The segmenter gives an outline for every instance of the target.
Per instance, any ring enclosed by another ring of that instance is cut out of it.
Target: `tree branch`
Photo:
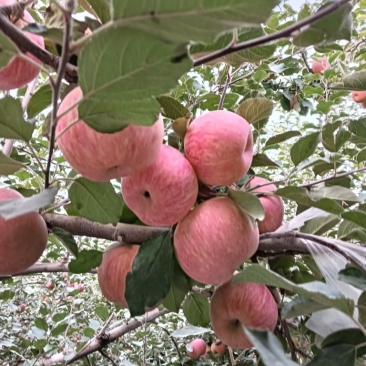
[[[239,51],[247,49],[274,41],[282,39],[292,37],[295,32],[306,26],[307,26],[337,10],[349,2],[349,0],[339,0],[322,9],[316,13],[306,18],[301,21],[282,30],[271,34],[260,37],[247,41],[235,44],[229,45],[229,47],[219,50],[197,59],[193,62],[193,66],[199,66],[216,59],[229,54]]]

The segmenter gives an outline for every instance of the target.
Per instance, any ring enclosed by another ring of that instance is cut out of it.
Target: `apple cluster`
[[[266,286],[251,283],[235,284],[231,282],[234,271],[257,252],[259,241],[259,233],[276,230],[282,222],[284,208],[281,198],[272,194],[276,187],[262,177],[252,177],[245,186],[254,194],[258,195],[265,210],[265,219],[258,224],[227,195],[222,194],[198,203],[199,185],[220,186],[233,185],[249,171],[253,157],[253,137],[250,124],[239,115],[229,111],[220,110],[208,112],[190,122],[183,118],[185,125],[180,131],[184,141],[184,154],[174,148],[163,143],[164,125],[162,117],[158,116],[156,122],[150,126],[131,125],[118,132],[108,134],[98,132],[79,119],[77,105],[83,95],[80,87],[76,87],[62,101],[58,113],[60,117],[57,125],[58,145],[66,159],[75,170],[89,180],[100,182],[122,177],[121,190],[125,203],[145,225],[166,227],[176,225],[174,233],[174,251],[181,268],[194,280],[207,285],[218,285],[211,302],[211,319],[214,330],[225,344],[234,347],[247,347],[250,343],[245,337],[241,324],[266,329],[273,330],[277,320],[277,305]],[[125,297],[126,277],[139,250],[139,245],[114,244],[105,251],[102,263],[98,269],[98,280],[102,293],[107,299],[123,308],[129,308]],[[227,333],[232,334],[232,328],[237,328],[235,337],[228,337]],[[230,309],[234,302],[236,311]]]

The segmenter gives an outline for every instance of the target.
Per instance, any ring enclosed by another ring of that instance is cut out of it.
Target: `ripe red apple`
[[[98,132],[90,127],[84,121],[79,121],[71,127],[58,138],[57,142],[65,158],[75,170],[86,178],[93,181],[101,182],[134,174],[146,168],[154,162],[162,145],[164,130],[164,125],[161,115],[153,126],[140,126],[130,125],[121,131],[110,134],[106,134]],[[70,92],[64,99],[61,104],[58,113],[59,116],[66,111],[71,106],[82,99],[82,92],[79,86]],[[78,111],[76,106],[59,119],[56,130],[57,135],[73,122],[78,120]]]
[[[264,208],[265,216],[263,220],[258,222],[259,233],[273,232],[279,228],[282,224],[284,213],[284,205],[282,200],[279,196],[271,195],[266,195],[259,197],[259,199]],[[261,187],[255,188],[255,187],[271,182],[266,179],[261,177],[255,176],[249,182],[249,186],[254,189],[249,192],[254,193],[259,193],[272,192],[277,190],[276,186],[272,184]]]
[[[216,339],[212,344],[211,347],[211,351],[215,357],[219,358],[223,357],[226,351],[227,347],[220,339]]]
[[[102,262],[97,271],[98,273],[98,281],[102,294],[110,301],[123,308],[129,308],[125,298],[126,280],[127,273],[131,271],[134,259],[137,254],[139,249],[139,245],[129,245],[113,244],[104,253]]]
[[[0,69],[0,89],[5,91],[22,87],[37,77],[40,71],[40,68],[42,63],[34,56],[28,53],[26,55],[35,62],[41,65],[37,66],[17,56],[13,57],[8,64],[8,65]],[[23,19],[12,19],[15,26],[21,29],[29,23],[34,23],[34,20],[31,16],[25,9]],[[23,32],[29,39],[42,48],[45,48],[43,37],[27,32]],[[0,6],[16,4],[16,0],[0,0]]]
[[[45,286],[45,287],[49,289],[53,289],[54,287],[54,285],[52,281],[48,281]]]
[[[84,284],[79,284],[78,283],[77,288],[80,292],[82,292],[86,289],[85,288]]]
[[[352,91],[352,98],[354,102],[358,103],[362,103],[366,101],[366,91]]]
[[[277,322],[278,314],[277,305],[270,291],[265,285],[253,283],[234,283],[230,281],[216,288],[211,299],[210,308],[210,315],[212,327],[214,331],[217,335],[227,346],[238,349],[249,348],[253,346],[243,331],[242,326],[265,330],[274,331]]]
[[[323,57],[324,58],[320,58],[319,61],[314,60],[312,63],[312,69],[313,73],[323,73],[325,69],[329,69],[331,66],[327,58]]]
[[[192,165],[196,173],[199,180],[208,185],[229,185],[240,179],[249,170],[253,156],[253,138],[251,127],[247,121],[240,116],[232,112],[223,110],[218,110],[209,112],[195,119],[189,126],[186,133],[184,141],[184,147],[186,156]]]
[[[24,312],[26,309],[26,305],[23,303],[19,305],[17,312],[20,313]]]
[[[176,257],[183,270],[193,279],[202,283],[216,285],[228,281],[232,276],[235,269],[256,252],[259,244],[259,235],[257,226],[229,197],[215,197],[204,202],[196,207],[179,222],[174,233],[174,248]]]
[[[204,355],[206,351],[206,344],[204,340],[199,338],[197,338],[191,342],[186,346],[187,354],[191,359],[198,359],[199,357]]]
[[[196,175],[190,163],[179,151],[172,147],[167,145],[162,145],[159,153],[154,163],[141,172],[122,179],[122,195],[126,204],[137,216],[143,223],[153,226],[170,226],[176,223],[186,215],[195,203],[198,193],[198,183]]]
[[[21,216],[6,220],[0,217],[0,273],[4,275],[10,275],[18,273],[26,269],[37,261],[45,249],[48,239],[48,232],[46,224],[41,215],[37,212],[31,212]],[[24,197],[21,194],[14,190],[3,187],[0,191],[0,201],[20,198]]]

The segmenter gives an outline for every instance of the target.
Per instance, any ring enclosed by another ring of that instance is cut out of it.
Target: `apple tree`
[[[366,1],[344,0],[303,2],[274,0],[158,0],[59,0],[0,0],[0,359],[3,365],[276,365],[364,365],[366,354],[366,216],[365,195],[366,123],[365,12]]]

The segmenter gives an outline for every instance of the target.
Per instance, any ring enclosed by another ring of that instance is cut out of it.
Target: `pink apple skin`
[[[352,98],[354,102],[358,103],[362,103],[366,102],[366,91],[352,91]]]
[[[283,219],[284,215],[284,205],[282,200],[279,196],[271,195],[259,197],[259,198],[264,208],[265,216],[263,220],[258,222],[259,233],[273,232],[279,228],[282,224]],[[250,188],[252,188],[271,182],[266,179],[261,177],[256,176],[250,180]],[[257,188],[250,191],[251,193],[260,192],[272,192],[277,190],[276,186],[272,184]]]
[[[320,58],[319,61],[314,60],[312,63],[312,69],[313,73],[323,73],[325,69],[329,69],[331,67],[327,58]]]
[[[23,87],[38,76],[42,62],[32,55],[27,52],[27,56],[41,65],[38,67],[16,56],[11,59],[8,65],[0,70],[0,90],[8,91],[9,90]],[[26,9],[24,12],[24,20],[20,19],[15,22],[15,26],[21,29],[29,23],[33,23],[34,20]],[[24,32],[28,38],[42,48],[45,49],[43,37],[28,32]],[[0,0],[0,6],[14,4],[16,0]]]
[[[154,163],[141,172],[122,179],[122,195],[124,200],[127,205],[137,216],[143,223],[153,226],[170,226],[176,223],[186,215],[195,203],[198,193],[198,183],[196,175],[193,168],[187,159],[176,149],[167,145],[162,145],[159,153]]]
[[[0,274],[5,275],[11,275],[23,271],[36,262],[42,254],[46,246],[48,239],[48,230],[46,224],[41,215],[37,212],[32,212],[9,220],[5,220],[0,217]],[[0,201],[14,199],[23,197],[21,194],[14,190],[3,187],[0,191]]]
[[[195,119],[189,126],[184,140],[185,152],[187,158],[194,168],[199,180],[205,184],[218,186],[223,185],[229,185],[240,179],[249,169],[252,162],[253,154],[253,137],[250,125],[246,120],[233,112],[221,110],[209,112]]]
[[[206,344],[204,340],[202,339],[196,339],[189,343],[189,347],[187,347],[187,355],[192,359],[198,359],[199,357],[204,355],[206,351]],[[189,351],[189,348],[192,347],[193,351]]]
[[[154,162],[158,154],[163,141],[164,127],[163,119],[160,115],[155,124],[151,126],[140,126],[130,125],[121,131],[111,134],[106,134],[98,132],[90,127],[81,120],[68,129],[57,141],[62,153],[73,169],[86,178],[92,181],[101,182],[134,174],[146,168]],[[79,86],[70,92],[64,99],[61,104],[58,113],[59,116],[72,105],[82,99],[82,92]],[[56,136],[72,122],[78,119],[78,109],[75,107],[59,119],[56,130]]]
[[[278,313],[277,305],[271,293],[265,285],[252,283],[233,283],[230,281],[216,288],[211,299],[210,308],[210,315],[212,327],[217,336],[228,346],[237,349],[242,349],[249,348],[253,346],[242,330],[242,325],[257,329],[273,331],[277,323]]]
[[[217,339],[212,343],[211,348],[211,352],[212,352],[214,356],[219,358],[223,357],[226,351],[227,347],[220,339]]]
[[[24,312],[26,310],[26,306],[23,302],[23,304],[20,304],[18,308],[17,312],[20,313]]]
[[[227,281],[232,278],[234,270],[241,264],[255,253],[259,244],[259,237],[258,228],[246,214],[228,197],[215,197],[204,202],[196,207],[178,223],[174,235],[174,248],[176,257],[183,270],[193,279],[205,284],[216,285]]]

